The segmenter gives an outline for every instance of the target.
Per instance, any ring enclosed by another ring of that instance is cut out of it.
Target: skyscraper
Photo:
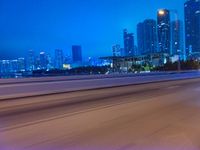
[[[158,41],[158,48],[159,52],[164,53],[170,54],[171,40],[171,36],[170,31],[171,33],[170,26],[170,11],[166,9],[160,9],[159,11],[158,9],[157,16],[157,25]]]
[[[127,56],[134,56],[134,45],[135,47],[134,42],[134,37],[133,33],[128,33],[127,29],[124,29],[124,55]]]
[[[47,68],[47,58],[45,52],[40,52],[39,62],[40,64],[39,63],[39,68],[42,69],[46,70]]]
[[[144,54],[145,49],[144,48],[144,41],[145,37],[144,30],[144,23],[142,22],[140,23],[138,23],[137,26],[137,37],[138,51],[139,54]]]
[[[192,53],[199,52],[200,52],[200,0],[187,0],[184,5],[185,19],[185,31],[186,49],[186,54],[187,56]]]
[[[25,71],[25,59],[23,58],[18,58],[17,63],[18,61],[18,71]]]
[[[4,60],[0,61],[1,74],[2,73],[7,73],[11,72],[11,65],[10,60]]]
[[[28,71],[32,71],[36,69],[35,66],[35,60],[34,51],[33,50],[29,50],[27,64],[27,69]]]
[[[63,63],[64,59],[63,52],[61,49],[56,49],[55,52],[55,63],[54,67],[57,69],[63,69]]]
[[[81,46],[77,45],[73,45],[72,48],[72,54],[73,62],[76,63],[81,63],[82,61],[82,50]]]
[[[144,38],[145,36],[144,41],[145,41],[144,44],[145,54],[151,54],[157,52],[157,35],[156,30],[157,32],[156,27],[156,21],[152,19],[148,19],[144,21],[144,36],[145,34]]]
[[[14,59],[16,60],[10,60],[11,68],[10,67],[11,71],[12,72],[16,72],[20,71],[19,68],[18,60]]]
[[[46,54],[47,64],[47,70],[55,69],[54,64],[53,58],[52,58],[50,54]]]
[[[172,39],[171,39],[172,41],[172,54],[174,55],[181,54],[179,53],[183,54],[183,23],[179,20],[175,20],[177,21],[172,21],[171,25],[171,29],[172,33],[171,31],[172,37],[171,35]]]
[[[122,52],[120,51],[123,49],[121,49],[119,44],[115,44],[117,45],[113,45],[112,49],[113,53],[113,56],[122,56]]]
[[[137,25],[138,39],[138,49],[140,52],[140,54],[145,55],[151,54],[156,52],[157,48],[157,42],[156,25],[156,21],[152,19],[148,19],[143,22],[144,23],[140,23]]]

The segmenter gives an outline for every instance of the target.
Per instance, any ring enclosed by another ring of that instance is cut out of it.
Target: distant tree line
[[[52,76],[71,75],[82,75],[101,74],[105,74],[108,72],[112,72],[112,68],[109,66],[100,66],[102,67],[94,66],[88,66],[86,67],[79,67],[67,70],[59,70],[55,69],[47,71],[45,70],[37,70],[33,71],[31,76],[36,76],[34,77],[41,76]],[[158,67],[153,67],[151,64],[147,63],[143,65],[137,64],[132,65],[132,67],[127,71],[137,73],[144,71],[177,71],[178,69],[178,62],[172,63],[173,62],[168,62],[162,66]],[[200,69],[200,62],[198,61],[193,60],[190,60],[186,61],[180,61],[181,70],[196,70]]]
[[[173,62],[175,63],[169,62],[168,62],[162,66],[157,67],[153,67],[151,64],[147,63],[146,63],[143,65],[137,64],[133,64],[132,66],[130,70],[129,68],[129,72],[134,72],[151,71],[176,71],[178,70],[179,62]],[[180,69],[183,70],[196,70],[200,69],[200,62],[195,60],[189,60],[185,61],[180,61]]]
[[[110,70],[110,67],[108,66],[88,66],[86,67],[79,67],[71,69],[65,70],[61,70],[55,69],[47,71],[48,70],[36,70],[32,72],[32,76],[52,76],[69,75],[82,75],[99,74],[104,74]]]
[[[138,73],[144,71],[153,71],[153,69],[154,69],[152,65],[148,63],[146,63],[142,65],[140,64],[133,64],[131,68],[130,67],[129,72],[133,72]]]
[[[185,61],[180,61],[180,64],[181,70],[196,70],[200,69],[200,62],[195,60],[189,60]],[[173,62],[175,63],[169,62],[168,62],[163,66],[154,68],[154,70],[159,71],[174,71],[178,70],[178,66],[179,66],[178,62]]]

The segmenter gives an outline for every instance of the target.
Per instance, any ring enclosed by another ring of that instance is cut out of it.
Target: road
[[[13,98],[20,97],[37,95],[41,95],[53,93],[58,93],[75,91],[79,90],[83,90],[99,88],[103,88],[116,86],[127,85],[140,84],[147,83],[164,81],[173,80],[183,79],[196,78],[200,77],[200,72],[198,71],[194,71],[196,72],[176,73],[154,73],[139,75],[132,74],[124,75],[104,75],[82,76],[60,77],[44,78],[12,79],[4,80],[0,80],[0,100],[7,98]]]
[[[3,150],[170,150],[200,150],[200,98],[200,78],[192,79],[135,85],[88,90],[31,97],[27,97],[10,100],[4,100],[0,101],[0,149]]]

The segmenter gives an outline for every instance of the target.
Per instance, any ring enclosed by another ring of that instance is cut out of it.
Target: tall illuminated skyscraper
[[[39,66],[40,64],[40,69],[42,69],[46,70],[47,68],[47,58],[45,52],[40,52],[39,63],[40,63]]]
[[[174,20],[176,21],[172,21],[171,26],[172,34],[171,38],[172,37],[171,41],[172,39],[171,45],[172,43],[172,54],[175,55],[179,54],[183,54],[183,25],[182,21],[178,20]]]
[[[25,59],[23,58],[18,58],[17,63],[18,61],[18,71],[23,71],[21,72],[25,71]]]
[[[10,60],[11,69],[10,67],[11,70],[9,71],[14,72],[18,72],[19,71],[19,67],[18,60],[14,59],[16,60]]]
[[[170,31],[171,33],[170,26],[170,11],[166,9],[160,9],[159,11],[158,9],[157,16],[157,25],[158,41],[158,48],[159,52],[164,53],[170,54],[171,40],[171,36]]]
[[[32,71],[36,69],[35,66],[35,58],[34,51],[33,50],[29,50],[28,55],[27,65],[27,69],[28,71]]]
[[[63,69],[63,63],[64,59],[63,52],[61,49],[56,49],[55,52],[55,63],[54,67],[57,69]]]
[[[128,33],[127,29],[124,29],[124,55],[127,56],[134,56],[134,45],[135,47],[134,42],[134,37],[133,33]]]
[[[139,54],[144,54],[145,49],[144,48],[144,41],[145,37],[144,32],[144,24],[145,23],[141,22],[137,24],[137,37],[138,51]]]
[[[200,0],[187,0],[184,5],[185,19],[185,31],[186,49],[186,54],[188,57],[188,55],[193,53],[200,52]]]
[[[11,65],[10,60],[2,60],[1,59],[0,64],[1,73],[7,73],[11,72]]]
[[[53,59],[50,54],[46,54],[47,64],[47,70],[56,69],[54,67],[54,63]]]
[[[152,19],[148,19],[143,22],[138,24],[137,26],[138,42],[138,49],[140,52],[140,54],[145,55],[151,54],[156,52],[157,50],[157,42],[156,25],[156,21]]]

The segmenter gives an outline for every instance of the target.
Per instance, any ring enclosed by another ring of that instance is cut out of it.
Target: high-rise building
[[[35,66],[35,60],[34,51],[33,50],[29,50],[27,64],[27,69],[28,71],[32,71],[36,69]]]
[[[70,55],[66,55],[65,57],[64,55],[64,64],[68,64],[72,63],[72,57]]]
[[[172,42],[171,41],[172,47],[172,55],[182,54],[183,56],[183,23],[179,20],[174,20],[176,21],[172,21],[171,26],[171,40]]]
[[[122,50],[119,44],[115,44],[117,45],[113,45],[112,49],[113,53],[113,56],[122,56],[122,54],[121,50]]]
[[[18,58],[17,63],[18,61],[18,71],[25,71],[25,59],[23,58]]]
[[[122,48],[120,49],[121,53],[121,56],[125,56],[125,53],[124,48]]]
[[[162,53],[170,54],[171,40],[171,36],[170,32],[171,34],[170,25],[170,11],[166,9],[160,9],[159,11],[158,9],[157,16],[157,25],[158,41],[158,51]]]
[[[138,41],[138,49],[140,52],[140,54],[145,55],[151,54],[156,52],[157,48],[157,42],[156,25],[156,21],[152,19],[148,19],[143,22],[144,23],[140,23],[137,25]]]
[[[11,70],[9,71],[14,72],[18,72],[19,71],[19,67],[18,60],[10,60],[11,68],[10,67]]]
[[[127,56],[134,56],[134,45],[135,47],[134,42],[134,37],[133,33],[128,33],[127,29],[124,29],[124,55]]]
[[[41,57],[37,56],[35,58],[35,70],[40,70],[40,58]]]
[[[136,44],[134,47],[134,54],[135,56],[139,56],[140,54],[138,50],[138,46]]]
[[[39,63],[39,69],[43,69],[46,70],[47,68],[47,58],[45,52],[40,52]]]
[[[76,63],[81,63],[82,61],[82,50],[81,46],[77,45],[73,45],[72,48],[72,54],[73,62]]]
[[[63,63],[64,59],[63,52],[61,49],[56,49],[55,52],[55,63],[54,67],[57,69],[63,69]]]
[[[47,63],[47,70],[55,69],[54,68],[54,63],[53,59],[50,54],[48,54],[46,55]]]
[[[139,54],[143,54],[145,50],[144,47],[144,41],[145,37],[144,30],[144,23],[142,22],[140,23],[138,23],[137,26],[137,37],[138,51]]]
[[[200,52],[200,0],[187,0],[184,5],[185,19],[185,32],[186,50],[186,54],[188,57],[188,55],[193,53]]]
[[[157,52],[157,35],[156,30],[157,32],[156,27],[156,21],[152,19],[148,19],[144,21],[144,36],[145,34],[144,38],[145,36],[144,41],[144,49],[145,49],[144,53],[147,54],[151,54]]]
[[[1,73],[7,73],[11,72],[11,65],[10,60],[3,60],[0,62],[1,68]]]

